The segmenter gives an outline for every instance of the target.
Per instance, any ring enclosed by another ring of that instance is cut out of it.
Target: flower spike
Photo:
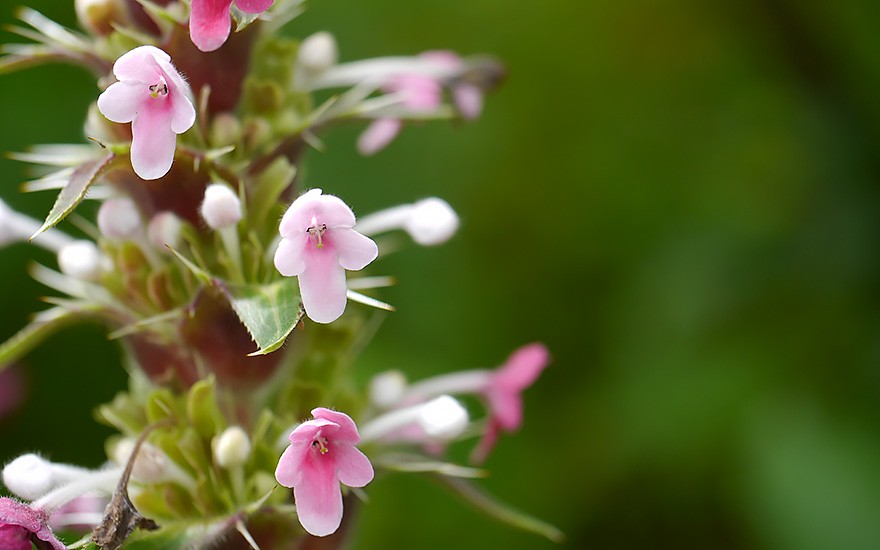
[[[106,89],[98,98],[98,108],[105,117],[116,123],[132,123],[131,163],[135,173],[144,180],[160,179],[169,171],[173,162],[176,145],[176,135],[185,132],[194,125],[196,114],[191,97],[190,87],[172,64],[169,54],[153,46],[141,46],[126,53],[114,63],[113,72],[118,81]]]

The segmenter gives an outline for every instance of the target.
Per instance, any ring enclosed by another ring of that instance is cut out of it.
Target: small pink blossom
[[[191,39],[198,49],[204,52],[214,51],[222,46],[229,36],[231,25],[230,10],[233,0],[192,0],[190,19],[190,33]],[[257,14],[264,12],[272,5],[274,0],[234,0],[235,5],[243,12]]]
[[[0,548],[7,550],[30,550],[32,540],[39,545],[41,540],[54,550],[65,550],[66,546],[56,538],[47,524],[49,514],[41,509],[35,508],[7,497],[0,497]]]
[[[321,189],[312,189],[296,199],[283,216],[279,228],[282,239],[274,257],[274,265],[283,276],[297,276],[303,304],[309,318],[318,323],[329,323],[341,316],[345,309],[347,291],[345,270],[361,270],[379,255],[376,243],[353,229],[356,219],[350,208],[340,198],[330,195],[322,195]]]
[[[343,503],[340,482],[351,487],[363,487],[374,478],[373,468],[368,458],[354,446],[360,441],[356,425],[350,416],[324,408],[317,408],[312,411],[314,419],[304,422],[295,428],[289,437],[290,444],[280,458],[275,475],[278,482],[285,487],[293,487],[298,519],[305,530],[314,536],[324,536],[334,533],[340,525],[343,513]]]
[[[158,179],[169,171],[173,162],[177,136],[192,127],[196,115],[189,86],[172,64],[168,54],[154,46],[140,46],[126,53],[115,62],[113,72],[118,81],[106,89],[98,98],[98,109],[109,120],[119,123],[132,122],[131,162],[136,175],[147,180]]]
[[[550,353],[542,343],[532,343],[515,350],[503,365],[491,374],[488,384],[483,388],[482,393],[488,404],[490,414],[486,430],[472,457],[475,462],[483,462],[494,446],[500,431],[511,432],[518,430],[522,423],[523,411],[522,392],[533,384],[550,361]]]

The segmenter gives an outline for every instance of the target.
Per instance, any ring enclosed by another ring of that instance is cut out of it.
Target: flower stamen
[[[151,97],[156,98],[160,95],[165,96],[168,94],[168,88],[166,83],[160,81],[160,83],[149,86],[149,89],[151,93]]]
[[[316,237],[317,242],[316,247],[321,250],[324,246],[322,239],[323,234],[328,230],[326,224],[321,224],[319,225],[314,225],[306,229],[306,233],[307,233],[312,237]]]
[[[321,455],[325,455],[330,450],[327,446],[329,443],[326,437],[320,437],[313,440],[311,444],[313,448],[317,448]]]

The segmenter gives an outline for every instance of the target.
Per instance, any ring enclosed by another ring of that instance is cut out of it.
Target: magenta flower
[[[231,25],[230,10],[233,0],[192,0],[190,19],[190,33],[191,39],[198,49],[204,52],[214,51],[222,46],[229,36]],[[264,12],[272,5],[274,0],[234,0],[237,7],[243,12],[257,14]]]
[[[119,123],[132,122],[131,163],[136,174],[144,180],[158,179],[169,171],[173,162],[177,135],[187,131],[194,123],[196,115],[189,86],[172,64],[168,54],[152,46],[141,46],[126,53],[114,63],[113,72],[118,81],[106,89],[99,97],[97,103],[99,111],[109,120]]]
[[[285,487],[293,487],[298,519],[305,530],[314,536],[326,536],[336,531],[340,525],[343,513],[343,503],[339,482],[351,487],[363,487],[373,479],[374,473],[369,459],[355,446],[360,440],[356,425],[350,416],[324,408],[317,408],[311,411],[314,419],[304,422],[295,428],[289,437],[290,444],[280,458],[275,475],[278,482]]]
[[[0,497],[0,548],[7,550],[30,550],[32,541],[40,548],[47,547],[57,550],[65,550],[66,546],[56,538],[47,524],[49,515],[41,509],[35,508],[7,497]]]
[[[347,291],[345,270],[361,270],[378,256],[378,248],[375,242],[354,230],[355,216],[349,207],[339,198],[331,195],[322,195],[321,189],[312,189],[296,199],[283,216],[279,228],[282,238],[274,257],[274,265],[283,276],[297,276],[303,304],[309,318],[318,323],[329,323],[341,316],[345,309]]]

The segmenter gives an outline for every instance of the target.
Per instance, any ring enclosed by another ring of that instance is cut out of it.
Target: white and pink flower
[[[312,189],[296,199],[283,216],[279,228],[282,239],[274,256],[274,265],[283,276],[297,276],[303,305],[309,318],[318,323],[329,323],[341,316],[345,309],[347,299],[346,270],[361,270],[378,257],[378,248],[375,242],[353,229],[356,219],[351,209],[340,198],[330,195],[322,195],[321,189]]]
[[[131,163],[136,174],[144,180],[158,179],[169,172],[174,159],[177,135],[187,131],[194,124],[196,115],[189,86],[172,64],[169,54],[153,46],[141,46],[126,53],[115,62],[113,72],[118,81],[107,88],[99,97],[97,102],[100,112],[109,120],[119,123],[132,122]]]
[[[295,428],[289,436],[290,444],[281,456],[275,474],[277,481],[284,486],[293,488],[295,503],[299,520],[305,530],[314,536],[324,536],[334,533],[339,527],[343,514],[343,504],[340,482],[350,487],[363,487],[373,479],[374,471],[369,459],[355,446],[360,440],[356,424],[348,415],[324,408],[317,408],[312,411],[314,419],[304,422]]]

